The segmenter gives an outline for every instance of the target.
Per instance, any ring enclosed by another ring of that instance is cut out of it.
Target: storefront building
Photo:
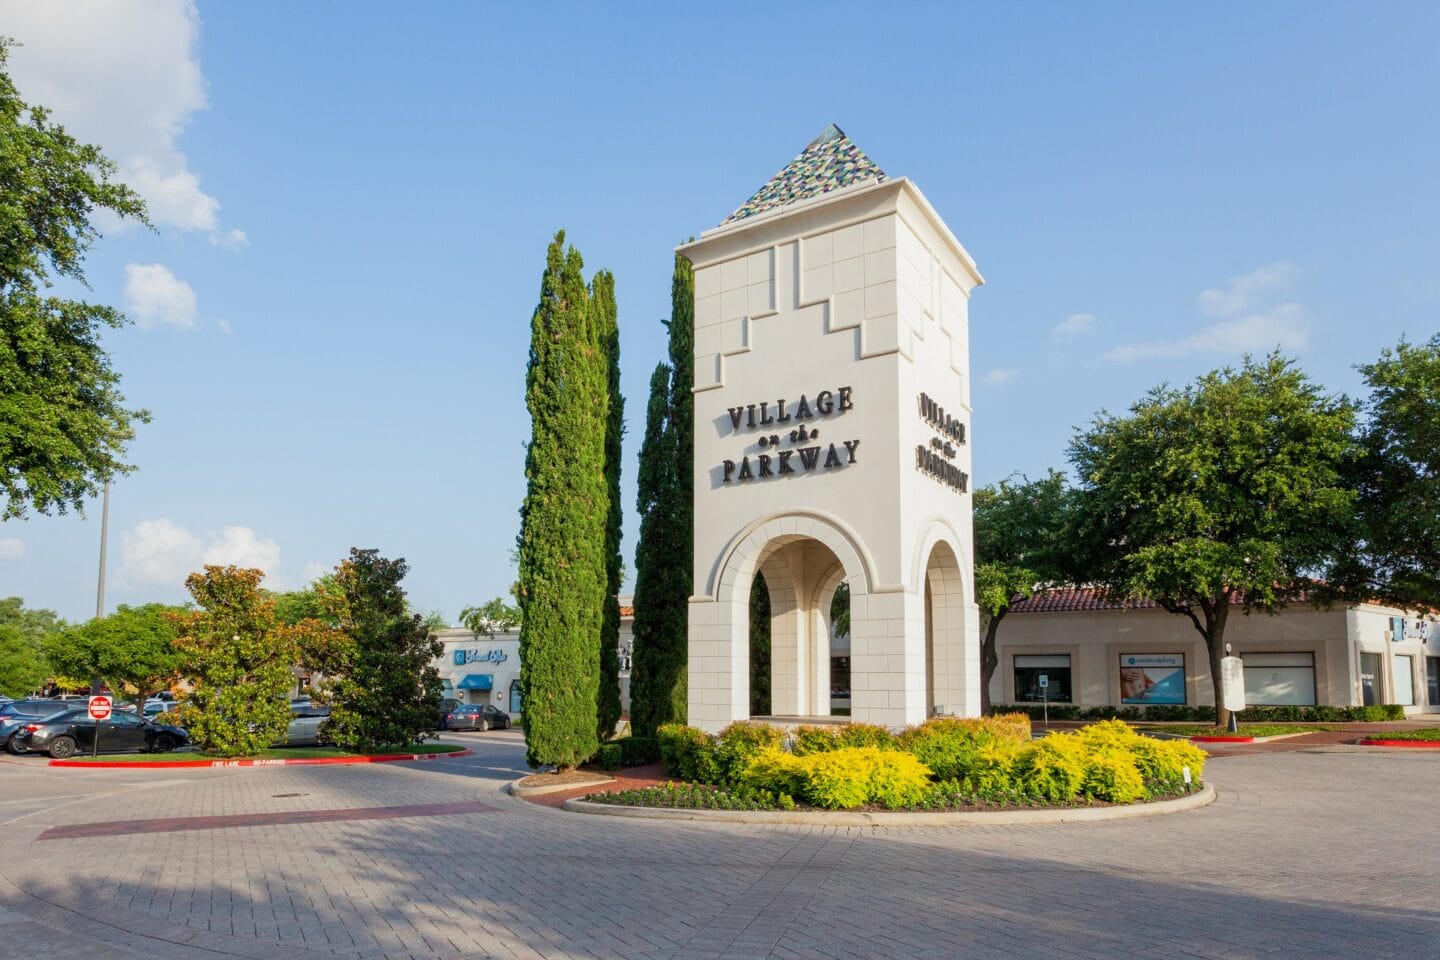
[[[990,685],[991,701],[998,704],[1051,702],[1083,706],[1212,705],[1213,699],[1207,648],[1187,617],[1169,613],[1149,601],[1120,604],[1104,600],[1092,589],[1046,591],[1016,605],[1002,623],[997,636],[998,665]],[[1373,603],[1320,611],[1306,604],[1291,604],[1283,613],[1242,615],[1237,606],[1227,622],[1225,639],[1243,660],[1247,703],[1254,705],[1403,705],[1408,713],[1440,712],[1440,625]]]
[[[438,632],[437,637],[442,643],[443,653],[433,662],[442,680],[444,697],[470,704],[490,704],[509,713],[513,720],[518,720],[523,710],[520,682],[520,659],[519,629],[495,630],[493,638],[462,628],[450,628]],[[629,676],[632,646],[633,610],[630,597],[624,596],[620,598],[621,616],[619,644],[620,678],[622,705],[628,712]]]

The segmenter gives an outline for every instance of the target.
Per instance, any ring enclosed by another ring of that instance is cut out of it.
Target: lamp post
[[[110,500],[110,484],[107,480],[104,486],[98,576],[96,611],[96,619],[102,618],[104,614],[107,541],[109,504]],[[100,693],[102,682],[100,677],[93,677],[90,687],[90,695],[94,696]]]

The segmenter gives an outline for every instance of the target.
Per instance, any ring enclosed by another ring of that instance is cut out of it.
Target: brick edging
[[[1380,747],[1413,748],[1428,749],[1440,748],[1440,741],[1406,740],[1396,740],[1365,738],[1361,738],[1356,743],[1361,746]]]
[[[1200,808],[1216,800],[1214,787],[1206,782],[1198,793],[1171,800],[1104,807],[1087,807],[981,812],[959,811],[926,813],[904,812],[790,811],[741,811],[653,808],[590,803],[578,798],[565,801],[562,809],[570,812],[619,817],[774,825],[791,824],[842,826],[928,826],[1038,824],[1104,821],[1175,813]]]
[[[1248,736],[1195,735],[1188,738],[1190,741],[1198,743],[1255,743],[1257,738]]]
[[[586,783],[577,783],[573,782],[535,786],[522,786],[520,782],[532,775],[528,775],[508,784],[506,789],[513,797],[524,798],[606,785],[615,782],[615,777],[606,777]]]
[[[181,761],[133,761],[50,760],[47,766],[56,767],[103,769],[182,769],[351,764],[433,760],[457,758],[472,755],[472,749],[464,748],[458,751],[438,753],[367,755],[347,757],[211,760]]]

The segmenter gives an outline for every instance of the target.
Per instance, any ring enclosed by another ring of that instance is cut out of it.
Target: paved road
[[[1440,912],[1435,903],[1440,828],[1431,799],[1440,791],[1440,754],[1336,748],[1215,759],[1209,772],[1221,799],[1199,812],[1112,823],[982,828],[842,829],[691,824],[577,816],[511,799],[498,788],[520,771],[522,748],[516,732],[453,735],[479,748],[472,758],[411,764],[113,774],[0,763],[0,904],[0,958],[201,957],[308,958],[827,958],[1360,958],[1440,956]],[[41,838],[53,826],[103,822],[102,837]]]

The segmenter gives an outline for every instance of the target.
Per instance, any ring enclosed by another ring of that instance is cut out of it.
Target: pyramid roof
[[[837,125],[831,124],[800,153],[758,190],[723,222],[722,226],[777,208],[861,183],[885,181],[887,177],[883,170],[852,142]]]

